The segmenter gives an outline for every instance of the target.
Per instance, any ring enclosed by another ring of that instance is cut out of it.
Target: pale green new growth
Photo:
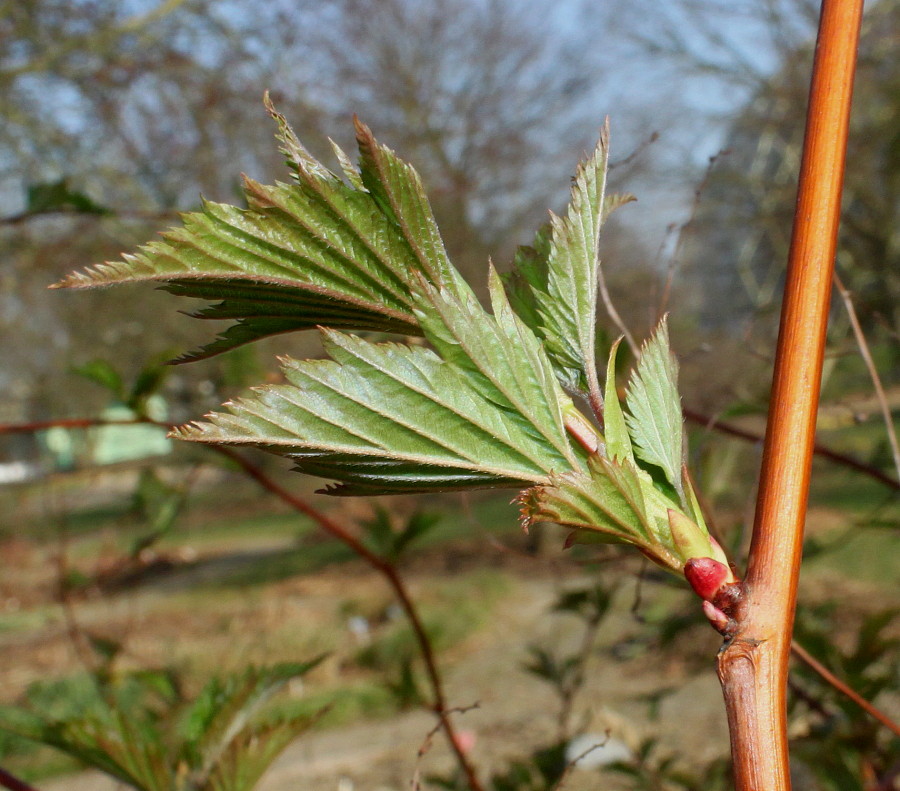
[[[535,486],[519,497],[525,526],[535,521],[550,521],[570,526],[576,531],[571,540],[576,543],[594,543],[597,531],[610,540],[635,544],[658,564],[677,571],[693,556],[709,556],[711,552],[707,531],[689,483],[682,481],[680,464],[675,484],[667,478],[680,499],[684,490],[689,509],[657,486],[649,472],[640,466],[640,462],[657,465],[656,447],[680,446],[684,438],[677,392],[677,366],[669,348],[667,328],[664,320],[647,343],[629,384],[627,404],[632,414],[624,415],[616,392],[615,362],[620,340],[614,343],[609,356],[603,409],[605,449],[599,456],[590,458],[588,473],[574,472],[553,476],[551,484]],[[661,393],[674,392],[677,417],[662,411]],[[679,535],[672,535],[670,511],[678,517]]]
[[[517,252],[514,271],[509,279],[515,308],[544,342],[561,382],[569,391],[591,396],[592,403],[599,405],[602,401],[596,368],[595,335],[600,258],[599,235],[603,222],[612,211],[633,199],[631,195],[605,195],[609,142],[609,126],[607,121],[591,157],[579,165],[572,185],[570,202],[564,217],[551,213],[550,226],[537,234],[533,247],[521,249]]]
[[[617,341],[610,351],[603,389],[598,379],[595,350],[600,228],[607,214],[631,196],[605,196],[609,128],[605,126],[594,154],[577,169],[568,210],[518,253],[508,296],[498,274],[489,266],[487,311],[448,258],[418,174],[356,122],[359,165],[332,143],[344,180],[313,158],[280,115],[269,106],[296,183],[265,186],[246,179],[247,210],[211,203],[135,255],[70,276],[62,285],[85,287],[134,280],[156,280],[173,293],[220,301],[197,315],[238,320],[218,340],[191,356],[206,356],[270,334],[320,326],[328,360],[283,360],[284,384],[267,385],[225,406],[230,410],[177,430],[174,435],[189,441],[256,447],[291,458],[298,470],[339,482],[325,491],[334,494],[384,494],[506,486],[527,489],[519,496],[524,524],[544,520],[572,526],[579,541],[586,534],[634,544],[661,565],[679,571],[691,552],[710,545],[695,496],[682,472],[683,432],[675,362],[664,321],[645,345],[628,387],[625,412],[617,396],[615,376]],[[425,336],[426,346],[372,342],[345,332],[370,330]],[[579,411],[563,388],[587,397],[601,430]]]
[[[307,714],[278,714],[266,708],[272,697],[291,680],[302,676],[318,664],[321,658],[305,663],[287,663],[265,668],[248,667],[245,671],[220,679],[211,679],[192,702],[180,700],[176,689],[170,689],[170,679],[147,674],[146,682],[137,677],[99,688],[95,697],[81,714],[60,720],[12,706],[0,706],[0,726],[8,733],[51,746],[137,790],[142,791],[251,791],[281,752],[315,719]]]
[[[296,185],[265,186],[245,177],[244,188],[249,210],[205,201],[202,211],[184,215],[184,226],[164,233],[162,241],[153,242],[118,262],[108,262],[69,276],[58,285],[69,287],[94,287],[134,281],[162,281],[165,289],[178,295],[222,301],[195,314],[204,319],[237,319],[237,323],[207,346],[180,359],[187,361],[213,355],[269,335],[324,326],[345,329],[385,331],[409,335],[421,334],[413,311],[426,309],[421,295],[425,283],[459,292],[468,288],[449,262],[417,173],[376,142],[366,126],[357,124],[362,166],[349,186],[308,153],[277,113],[283,149],[295,168]],[[352,167],[342,158],[345,172]]]
[[[618,397],[616,386],[615,373],[617,352],[622,339],[620,338],[614,342],[610,352],[607,365],[603,415],[607,452],[610,459],[634,461],[632,446],[625,418]]]
[[[662,469],[668,481],[678,492],[682,505],[686,506],[682,474],[684,454],[683,421],[677,383],[678,365],[669,348],[668,327],[664,318],[653,339],[644,345],[635,373],[629,384],[626,401],[629,412],[628,425],[639,459]]]

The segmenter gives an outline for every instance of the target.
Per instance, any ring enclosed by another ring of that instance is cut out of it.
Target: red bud
[[[733,576],[728,566],[712,558],[706,557],[701,557],[688,560],[684,567],[684,575],[691,586],[698,596],[707,601],[711,601],[722,586],[727,582],[733,581]]]

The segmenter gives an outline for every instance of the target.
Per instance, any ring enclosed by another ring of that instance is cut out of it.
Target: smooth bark
[[[785,289],[755,521],[747,570],[736,615],[736,632],[720,653],[718,665],[728,716],[737,791],[786,791],[790,790],[786,713],[787,672],[799,570],[837,234],[852,89],[863,0],[824,0],[814,61],[803,154]]]

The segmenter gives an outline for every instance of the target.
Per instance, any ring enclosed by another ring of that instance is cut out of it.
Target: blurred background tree
[[[704,190],[704,196],[691,226],[685,256],[703,287],[698,319],[705,329],[741,334],[762,314],[767,344],[774,330],[772,316],[776,308],[789,242],[789,232],[803,135],[810,42],[787,40],[775,73],[755,85],[748,101],[729,123],[725,144],[728,153],[718,159]],[[900,328],[900,264],[898,161],[900,154],[900,73],[895,60],[896,34],[900,26],[900,2],[885,0],[876,4],[867,15],[861,41],[862,54],[857,75],[838,264],[847,286],[854,292],[857,309],[865,318],[865,327],[880,337],[895,336]],[[744,80],[745,72],[735,72],[733,80]],[[774,30],[785,27],[773,19]]]

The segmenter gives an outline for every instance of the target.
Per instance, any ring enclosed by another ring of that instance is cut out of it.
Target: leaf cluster
[[[332,143],[341,173],[331,171],[308,152],[279,113],[268,103],[294,183],[265,186],[245,178],[246,209],[208,202],[176,228],[132,254],[69,276],[60,285],[79,288],[149,280],[178,295],[217,301],[194,315],[236,322],[212,342],[180,359],[199,359],[278,332],[319,328],[327,359],[282,361],[283,383],[263,386],[225,405],[227,409],[173,433],[186,441],[260,448],[289,458],[299,471],[338,482],[324,490],[333,495],[421,493],[480,487],[518,487],[523,524],[549,520],[574,528],[574,538],[632,543],[661,565],[678,571],[689,557],[715,555],[683,465],[684,444],[675,360],[670,351],[665,321],[645,345],[621,405],[615,379],[617,345],[612,348],[601,387],[595,352],[601,228],[610,211],[632,198],[605,194],[609,133],[605,126],[595,151],[577,170],[567,211],[539,233],[533,247],[521,249],[506,283],[489,264],[486,309],[449,260],[418,173],[356,121],[358,164]],[[406,336],[406,343],[364,337],[372,332]],[[575,404],[584,398],[592,410],[586,415]]]

